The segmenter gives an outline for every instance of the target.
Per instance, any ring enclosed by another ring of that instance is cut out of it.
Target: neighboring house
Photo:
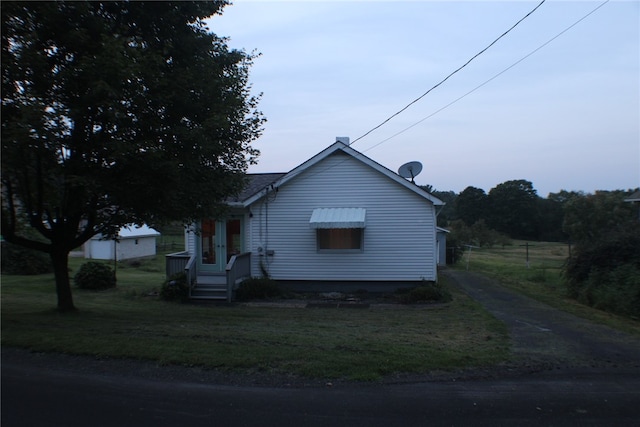
[[[189,258],[189,274],[198,279],[193,295],[214,297],[214,292],[197,292],[225,281],[214,279],[218,275],[229,274],[231,264],[242,258],[246,265],[243,275],[260,276],[267,274],[282,285],[301,291],[353,291],[361,289],[384,291],[419,285],[423,281],[437,281],[437,259],[445,260],[447,256],[439,255],[437,244],[436,210],[443,202],[402,177],[339,141],[286,174],[248,174],[249,183],[242,193],[228,202],[231,210],[225,219],[204,219],[186,233],[186,252],[167,256],[167,275],[181,270]],[[231,290],[239,276],[235,274],[227,283],[227,298],[231,299]]]
[[[156,254],[156,238],[160,233],[146,225],[138,226],[133,225],[122,227],[119,231],[117,240],[105,238],[99,234],[93,237],[84,244],[84,257],[89,259],[116,260],[121,260],[151,256]]]
[[[638,216],[640,220],[640,190],[637,190],[628,197],[629,198],[624,199],[625,202],[628,202],[633,203],[638,205]]]

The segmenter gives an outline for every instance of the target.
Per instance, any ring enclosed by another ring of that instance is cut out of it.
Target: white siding
[[[271,276],[277,280],[344,280],[401,281],[436,280],[436,230],[434,205],[427,200],[352,157],[338,152],[306,170],[279,188],[275,196],[261,199],[251,206],[252,216],[247,235],[250,240],[249,249],[252,253],[253,275],[260,275],[259,261],[266,261]],[[363,252],[331,253],[319,253],[316,248],[316,231],[308,225],[314,208],[353,207],[366,209]],[[274,256],[259,256],[259,247],[274,252]]]
[[[191,255],[196,254],[196,233],[195,235],[196,225],[194,223],[185,230],[185,250]]]
[[[85,258],[98,259],[114,259],[114,249],[118,249],[116,259],[121,260],[156,255],[156,236],[145,236],[147,237],[131,238],[122,239],[116,243],[112,240],[101,240],[93,239],[87,242],[89,250],[85,245]]]

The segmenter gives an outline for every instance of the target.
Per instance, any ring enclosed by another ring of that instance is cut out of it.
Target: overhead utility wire
[[[542,0],[540,3],[512,26],[487,46],[476,54],[465,63],[447,76],[442,80],[417,98],[376,126],[354,140],[350,145],[365,137],[385,124],[406,110],[411,106],[423,98],[428,94],[441,85],[454,75],[464,68],[476,58],[485,52],[510,32],[518,25],[538,9],[547,0]]]
[[[407,127],[391,136],[362,151],[366,152],[390,140],[414,127],[456,103],[477,90],[481,88],[514,67],[546,46],[578,24],[609,2],[611,0],[605,0],[605,1],[569,26],[532,51],[527,54],[503,70],[474,88],[457,98],[415,123]]]
[[[380,145],[401,134],[428,119],[484,86],[529,57],[571,29],[579,23],[594,13],[611,0],[605,0],[605,1],[578,20],[556,35],[505,69],[471,90],[417,122],[401,131],[362,151],[362,152],[366,152]],[[296,176],[302,172],[298,171],[290,177]],[[359,138],[358,139],[362,138],[375,129],[375,128]],[[337,165],[333,165],[323,170],[330,169]],[[310,176],[318,175],[319,171]],[[347,160],[343,160],[337,164],[343,163]],[[357,140],[355,140],[349,145],[353,144]]]

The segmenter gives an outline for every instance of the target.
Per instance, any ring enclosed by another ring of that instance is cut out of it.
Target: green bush
[[[162,285],[159,296],[162,300],[184,302],[189,299],[189,288],[185,273],[181,272],[169,277]]]
[[[236,291],[236,299],[242,301],[258,299],[265,299],[281,297],[284,294],[282,290],[275,281],[267,277],[262,277],[260,278],[250,278],[243,281]]]
[[[52,263],[50,257],[45,253],[6,242],[2,242],[1,247],[1,269],[3,273],[19,275],[33,275],[49,273],[53,271]]]
[[[423,302],[448,302],[452,300],[452,295],[444,285],[438,282],[426,282],[422,285],[411,289],[407,291],[396,293],[396,298],[400,303],[407,304]]]
[[[114,271],[108,265],[101,263],[92,261],[82,265],[74,277],[74,282],[76,286],[82,289],[95,290],[99,290],[108,289],[116,286],[116,279]]]
[[[636,224],[630,224],[625,230],[615,230],[591,242],[584,242],[576,247],[573,257],[569,259],[564,268],[563,274],[566,282],[568,296],[575,299],[584,304],[603,310],[636,318],[640,318],[640,250],[640,227]]]
[[[640,267],[636,265],[626,264],[608,271],[600,270],[593,271],[579,293],[577,298],[579,302],[592,306],[597,309],[631,317],[636,319],[640,318]]]

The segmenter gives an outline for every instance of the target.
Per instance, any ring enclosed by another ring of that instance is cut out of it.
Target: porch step
[[[227,296],[226,274],[198,274],[196,281],[196,286],[191,290],[191,299],[226,300]]]
[[[197,277],[196,282],[198,286],[203,285],[201,286],[218,285],[222,285],[226,286],[226,274],[219,274],[203,275],[199,274]]]
[[[198,282],[191,292],[191,299],[205,299],[222,300],[226,300],[227,296],[227,289],[226,284],[219,285],[217,284],[202,284]]]

